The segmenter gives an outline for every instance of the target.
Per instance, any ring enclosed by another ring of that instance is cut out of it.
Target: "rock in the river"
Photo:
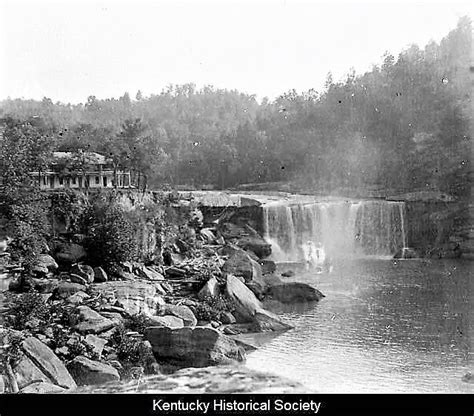
[[[94,273],[94,282],[97,283],[102,283],[108,281],[108,277],[107,274],[102,267],[96,267],[93,269]]]
[[[165,314],[175,316],[183,320],[184,326],[191,327],[195,327],[197,323],[197,319],[192,311],[189,307],[182,305],[165,305],[164,310],[163,310]]]
[[[76,264],[71,268],[70,272],[83,278],[84,279],[86,283],[92,283],[94,280],[94,275],[95,275],[94,271],[92,267],[84,264]]]
[[[238,347],[234,340],[212,328],[206,327],[202,327],[173,329],[162,327],[148,327],[145,332],[146,339],[151,343],[154,354],[158,360],[169,360],[178,365],[184,366],[201,367],[243,361],[245,358],[245,354],[242,349]]]
[[[283,283],[272,286],[267,290],[267,294],[274,299],[279,301],[283,303],[293,303],[302,302],[317,301],[321,300],[324,296],[320,291],[309,285],[304,283],[294,282],[286,282],[288,283]]]
[[[22,348],[26,356],[52,381],[59,386],[70,389],[76,387],[76,384],[64,365],[50,348],[34,337],[29,337],[22,342]]]
[[[77,308],[79,323],[73,327],[78,332],[86,334],[90,333],[95,334],[103,332],[108,330],[115,326],[114,322],[109,319],[104,317],[97,312],[86,306],[80,306]]]
[[[282,273],[281,274],[282,277],[291,277],[295,275],[294,271],[290,270],[289,270],[287,271],[286,271]]]
[[[219,294],[220,290],[219,289],[219,284],[216,278],[212,276],[212,278],[208,280],[201,290],[199,291],[198,296],[199,299],[202,300],[206,298],[216,298]]]
[[[258,262],[261,266],[263,275],[273,274],[276,270],[276,265],[274,261],[270,260],[259,260]]]
[[[148,318],[147,323],[150,326],[164,327],[173,328],[180,328],[184,327],[184,323],[182,319],[178,317],[171,315],[166,315],[164,316],[153,316]]]
[[[68,369],[78,385],[93,385],[100,384],[112,381],[116,381],[120,379],[118,371],[110,365],[100,362],[91,360],[83,356],[78,356],[68,364]]]
[[[277,316],[270,312],[265,310],[260,302],[250,290],[240,281],[234,276],[228,274],[227,279],[226,290],[229,298],[233,300],[235,306],[235,310],[234,314],[238,322],[253,322],[256,331],[266,331],[271,330],[278,331],[290,329],[291,327],[280,320]]]

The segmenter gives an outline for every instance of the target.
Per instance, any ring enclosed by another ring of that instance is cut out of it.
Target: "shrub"
[[[1,195],[0,202],[1,212],[7,219],[7,225],[12,241],[9,246],[9,250],[14,260],[21,262],[27,271],[28,271],[36,255],[40,254],[44,251],[50,230],[50,226],[47,214],[46,202],[44,197],[33,190],[27,191],[18,188],[17,190],[7,193]]]
[[[198,303],[195,309],[195,314],[197,319],[206,321],[219,320],[220,314],[225,311],[232,312],[235,310],[235,306],[231,300],[221,295],[215,297],[208,297],[204,298],[202,302]]]
[[[86,210],[83,216],[82,224],[86,235],[84,244],[90,261],[92,265],[101,265],[110,271],[113,271],[115,266],[122,262],[135,259],[137,248],[132,225],[126,218],[122,210],[112,201],[96,201],[93,205]]]
[[[38,319],[43,322],[49,322],[51,318],[51,311],[44,301],[41,295],[35,291],[31,291],[21,295],[19,295],[9,312],[6,321],[7,326],[20,330],[26,329],[26,324],[33,319]]]
[[[112,338],[112,343],[115,348],[118,357],[123,367],[121,371],[121,376],[124,378],[129,378],[132,374],[132,369],[135,367],[142,367],[147,374],[154,372],[153,365],[152,365],[155,361],[152,353],[141,340],[127,335],[127,331],[125,327],[119,325]]]
[[[148,319],[146,315],[142,314],[136,314],[138,315],[133,315],[128,319],[126,323],[125,328],[131,330],[129,331],[134,331],[138,332],[142,334],[144,333],[147,326],[149,326],[147,323]]]

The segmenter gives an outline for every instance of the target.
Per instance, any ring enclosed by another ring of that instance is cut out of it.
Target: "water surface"
[[[276,337],[248,356],[247,365],[251,368],[273,372],[299,381],[318,392],[337,393],[474,393],[474,385],[462,381],[462,375],[474,370],[473,344],[474,336],[473,263],[465,261],[437,261],[421,260],[403,261],[366,259],[336,263],[331,274],[299,273],[291,279],[308,283],[320,289],[327,297],[318,303],[281,306],[275,309],[285,321],[293,325],[294,329]]]

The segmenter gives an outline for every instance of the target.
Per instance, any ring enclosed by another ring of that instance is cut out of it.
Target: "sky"
[[[455,27],[460,16],[473,16],[473,2],[463,0],[450,2],[401,0],[394,2],[369,1],[233,0],[196,0],[192,1],[136,0],[132,1],[64,0],[0,0],[0,98],[49,98],[66,103],[85,102],[90,94],[100,98],[120,97],[127,91],[133,99],[138,89],[146,96],[159,93],[169,84],[195,83],[198,87],[213,85],[218,88],[233,89],[271,99],[293,88],[300,92],[313,88],[321,92],[329,70],[335,80],[341,79],[353,68],[361,74],[380,62],[383,54],[388,51],[395,55],[414,42],[423,48],[431,39],[438,42]]]

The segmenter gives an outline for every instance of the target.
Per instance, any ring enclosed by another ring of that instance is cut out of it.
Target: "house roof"
[[[81,153],[84,158],[84,162],[91,164],[104,164],[107,162],[107,158],[105,156],[95,152],[83,152]],[[74,152],[53,152],[53,159],[57,161],[64,159],[72,159],[78,157],[79,154]]]

